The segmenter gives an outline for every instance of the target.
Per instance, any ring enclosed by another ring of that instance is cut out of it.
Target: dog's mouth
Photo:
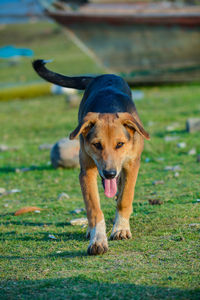
[[[104,193],[106,197],[111,198],[115,196],[117,192],[117,180],[118,178],[116,177],[112,179],[105,179],[101,177],[104,190]]]

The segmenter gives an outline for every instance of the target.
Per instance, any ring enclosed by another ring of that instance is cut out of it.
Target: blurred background
[[[77,0],[73,1],[67,0],[2,0],[0,4],[0,28],[1,32],[0,67],[5,69],[0,78],[3,84],[29,81],[38,79],[29,67],[30,58],[52,58],[59,71],[71,74],[113,72],[123,76],[131,85],[149,85],[172,83],[197,82],[200,77],[200,57],[199,53],[200,45],[200,7],[197,0],[151,1],[147,0],[141,1],[119,1]],[[39,45],[35,46],[34,42],[38,37]],[[6,76],[7,72],[11,72],[8,80]],[[77,48],[75,52],[71,51],[71,47]],[[53,44],[49,45],[51,39]]]

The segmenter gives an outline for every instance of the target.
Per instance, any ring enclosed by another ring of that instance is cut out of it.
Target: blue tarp
[[[1,48],[0,49],[0,58],[5,58],[18,57],[22,56],[31,57],[35,54],[34,53],[31,49],[23,48],[17,48],[11,45],[7,45],[9,46],[5,46]]]

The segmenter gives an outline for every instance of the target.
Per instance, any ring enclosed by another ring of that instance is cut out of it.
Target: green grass
[[[79,226],[70,226],[69,222],[72,218],[85,216],[84,212],[77,215],[70,214],[73,209],[84,207],[78,179],[79,169],[55,170],[49,166],[49,150],[38,151],[38,145],[45,143],[53,143],[63,137],[67,136],[77,123],[77,109],[66,104],[64,96],[48,96],[25,101],[14,100],[0,103],[0,144],[19,147],[18,151],[0,152],[0,186],[9,189],[18,188],[22,192],[0,197],[0,233],[1,237],[0,254],[1,299],[200,299],[199,283],[198,238],[199,226],[188,226],[193,223],[199,223],[199,205],[196,198],[200,198],[199,177],[200,164],[196,162],[196,155],[190,157],[186,152],[195,147],[200,154],[200,133],[189,134],[185,132],[185,122],[187,118],[200,116],[200,85],[186,85],[184,86],[142,88],[145,98],[135,103],[146,130],[151,133],[151,141],[145,143],[140,172],[138,178],[131,222],[133,239],[128,241],[109,241],[109,252],[103,256],[91,257],[86,255],[88,242],[85,238],[86,229]],[[79,51],[63,34],[58,27],[52,24],[40,24],[9,26],[1,30],[1,44],[13,44],[34,49],[37,58],[56,58],[51,68],[66,74],[97,73],[101,71],[93,62]],[[17,65],[7,66],[1,61],[0,77],[1,83],[20,83],[38,80],[31,68],[29,59],[22,59]],[[108,236],[110,234],[115,211],[115,201],[105,198],[99,181],[102,208],[106,219]],[[19,216],[12,215],[16,210],[27,205],[39,206],[44,209],[40,214],[32,213]],[[180,165],[179,177],[174,178],[174,171],[163,171],[166,165]],[[29,167],[33,165],[38,166],[35,170],[16,174],[15,168]],[[163,138],[167,135],[179,135],[179,140],[166,143]],[[160,199],[164,203],[159,206],[150,206],[147,199]],[[166,126],[178,122],[176,129],[172,133],[166,132]],[[69,193],[70,199],[56,200],[61,192]],[[152,180],[165,180],[163,185],[152,185]],[[180,149],[175,145],[179,142],[186,142],[186,148]],[[53,234],[57,240],[48,239],[48,234]],[[151,159],[147,164],[146,158]]]

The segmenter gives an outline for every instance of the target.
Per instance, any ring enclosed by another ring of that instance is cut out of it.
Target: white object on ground
[[[74,219],[70,221],[70,224],[74,226],[77,225],[87,225],[88,223],[88,222],[87,218],[76,218],[78,219]]]

